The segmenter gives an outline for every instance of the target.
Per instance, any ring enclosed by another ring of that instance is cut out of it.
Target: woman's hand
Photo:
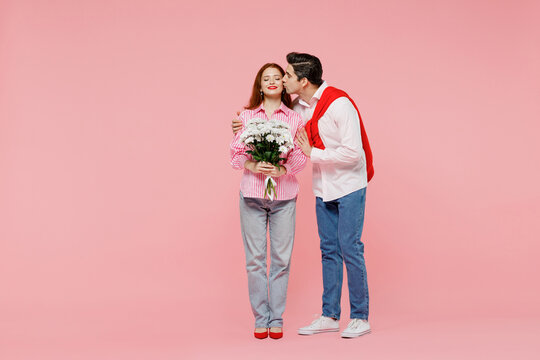
[[[259,173],[263,173],[263,169],[264,171],[266,168],[265,163],[251,160],[246,160],[244,164],[244,168],[256,174]]]
[[[275,177],[279,177],[285,175],[287,171],[284,166],[277,167],[269,163],[263,162],[258,162],[251,160],[245,160],[244,167],[250,171],[254,173],[261,173],[267,176]]]
[[[309,142],[309,141],[306,130],[305,129],[301,129],[297,134],[296,139],[302,151],[308,158],[311,156],[312,148]]]
[[[278,167],[268,163],[265,163],[264,162],[265,166],[262,173],[265,175],[270,176],[276,178],[285,175],[287,171],[285,167],[283,166]]]

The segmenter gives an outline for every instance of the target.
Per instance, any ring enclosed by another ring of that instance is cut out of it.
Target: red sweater
[[[353,100],[345,92],[334,87],[327,87],[324,91],[316,106],[311,120],[307,122],[306,126],[305,126],[311,146],[324,150],[325,146],[319,135],[318,122],[333,101],[341,97],[345,97],[349,99],[358,113],[358,116],[360,120],[361,136],[362,143],[366,158],[367,174],[367,180],[370,181],[374,174],[373,161],[372,153],[364,126],[358,109]]]

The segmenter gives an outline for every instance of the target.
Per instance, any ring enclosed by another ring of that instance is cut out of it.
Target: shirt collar
[[[258,107],[253,110],[256,113],[263,111],[264,111],[263,103],[261,101],[261,103]]]
[[[289,111],[291,111],[282,101],[280,107],[275,111],[280,111],[284,113],[284,114],[288,116],[289,115]],[[262,102],[257,108],[253,110],[256,113],[258,113],[262,111],[264,112],[265,110]]]
[[[328,86],[327,82],[325,81],[324,81],[314,94],[308,103],[301,99],[299,101],[300,104],[306,107],[309,107],[313,105],[316,101],[320,100],[321,96],[324,91]]]
[[[277,109],[283,112],[284,114],[288,116],[289,114],[290,109],[282,102],[281,103],[281,104],[279,108]]]

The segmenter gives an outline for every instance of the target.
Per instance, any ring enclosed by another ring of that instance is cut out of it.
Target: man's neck
[[[314,85],[310,83],[299,95],[300,99],[309,104],[310,100],[320,87],[321,86]]]

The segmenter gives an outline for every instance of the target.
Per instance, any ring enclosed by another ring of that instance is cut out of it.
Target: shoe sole
[[[371,330],[366,330],[366,331],[359,333],[342,333],[341,336],[343,338],[353,338],[361,336],[367,334],[371,333]]]
[[[325,329],[323,330],[305,330],[303,331],[299,330],[298,333],[300,335],[311,335],[328,332],[337,332],[340,330],[338,329]]]

